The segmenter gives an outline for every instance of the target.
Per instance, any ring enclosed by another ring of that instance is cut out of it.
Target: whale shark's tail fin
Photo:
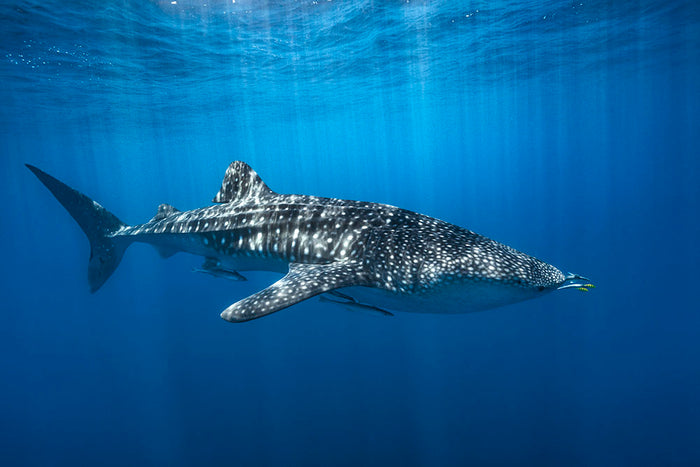
[[[25,164],[49,190],[64,207],[80,226],[86,235],[90,243],[91,250],[88,268],[88,280],[91,293],[97,291],[111,275],[117,267],[129,242],[113,239],[112,234],[126,225],[99,204],[83,194],[73,189],[32,165]]]

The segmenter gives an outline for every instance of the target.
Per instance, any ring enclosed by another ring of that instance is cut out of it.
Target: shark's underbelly
[[[403,311],[408,312],[450,314],[477,312],[533,298],[537,295],[532,292],[522,288],[489,281],[468,281],[460,284],[438,287],[422,293],[396,293],[383,289],[358,286],[341,289],[342,293],[352,297],[362,304],[370,305],[392,311]]]

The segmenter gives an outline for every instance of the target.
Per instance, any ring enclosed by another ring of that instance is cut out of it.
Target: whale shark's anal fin
[[[360,263],[349,261],[326,264],[302,264],[294,263],[290,264],[289,271],[283,278],[261,291],[235,303],[221,313],[222,318],[231,322],[243,322],[259,318],[283,309],[317,295],[339,288],[357,285],[363,285],[366,281]]]

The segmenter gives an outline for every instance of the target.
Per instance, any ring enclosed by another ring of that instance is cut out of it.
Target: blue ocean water
[[[692,1],[252,1],[28,1],[0,4],[0,192],[2,200],[2,316],[0,324],[0,463],[7,465],[697,465],[700,461],[700,317],[697,294],[700,259],[700,4]],[[397,205],[465,226],[560,267],[591,277],[598,288],[586,294],[568,290],[489,312],[459,315],[398,314],[393,319],[353,312],[313,300],[247,324],[233,325],[219,319],[220,310],[278,278],[273,273],[250,273],[248,283],[234,283],[190,272],[201,260],[182,254],[163,261],[149,246],[133,245],[113,277],[93,296],[87,290],[88,243],[77,225],[22,164],[32,163],[88,194],[129,223],[145,222],[163,201],[185,210],[209,204],[229,162],[245,159],[275,191],[377,201]]]

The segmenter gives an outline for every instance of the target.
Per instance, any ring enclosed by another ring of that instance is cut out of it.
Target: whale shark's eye
[[[541,291],[545,290],[545,287],[543,286],[538,286],[538,290]]]

